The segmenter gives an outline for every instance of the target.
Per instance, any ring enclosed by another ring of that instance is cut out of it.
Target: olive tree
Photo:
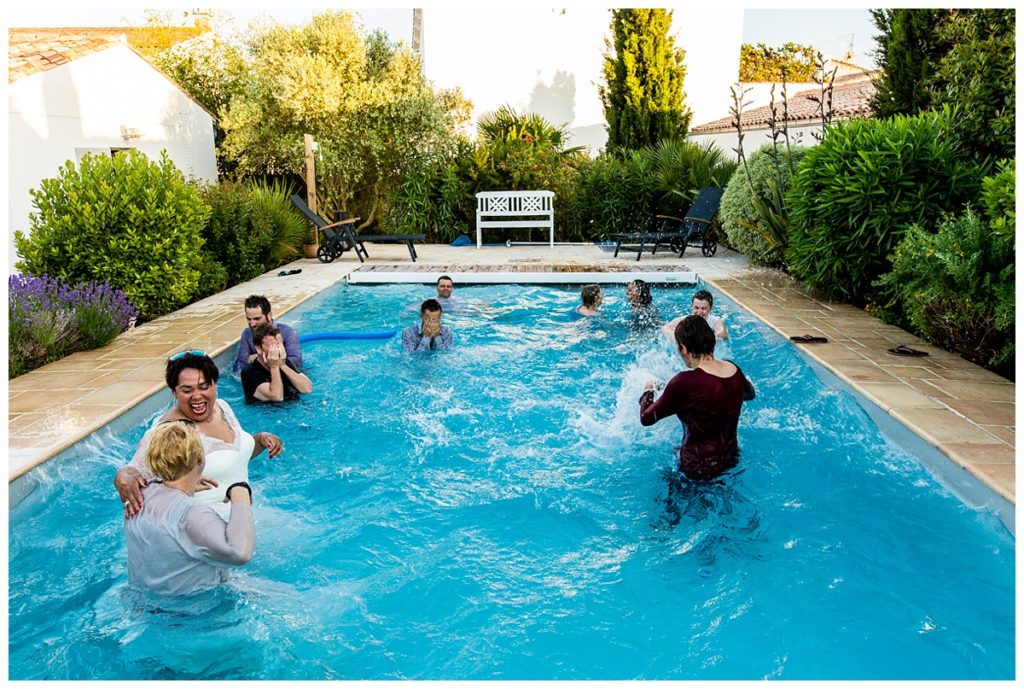
[[[317,142],[316,167],[317,194],[326,215],[343,207],[364,219],[360,228],[383,217],[388,194],[401,184],[417,154],[446,140],[469,112],[459,92],[435,92],[421,73],[419,59],[403,44],[392,44],[381,31],[364,38],[349,11],[330,11],[315,16],[307,25],[293,26],[274,24],[258,27],[248,38],[251,66],[246,90],[233,96],[223,112],[221,124],[225,132],[223,151],[243,175],[290,174],[305,177],[303,136],[311,133]]]

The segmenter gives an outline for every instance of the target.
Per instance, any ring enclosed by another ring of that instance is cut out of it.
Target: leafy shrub
[[[591,240],[598,239],[609,233],[653,230],[657,205],[654,160],[650,150],[631,151],[622,158],[606,155],[580,163],[576,176],[576,193],[570,219],[575,228],[574,235]]]
[[[769,234],[769,228],[765,227],[762,218],[754,209],[750,180],[754,183],[754,193],[763,198],[769,195],[768,180],[777,178],[772,144],[767,144],[748,158],[749,180],[744,170],[737,167],[728,181],[720,206],[719,221],[730,245],[755,263],[778,264],[777,260],[770,257],[772,246],[766,238]],[[791,147],[788,157],[783,147],[779,152],[778,177],[787,185],[791,176],[791,164],[794,169],[806,155],[806,149],[799,147]]]
[[[439,152],[435,155],[421,159],[397,191],[389,197],[387,214],[384,222],[386,229],[404,233],[424,233],[429,241],[450,241],[460,234],[468,234],[475,221],[475,193],[480,171],[472,145],[463,140],[452,150]]]
[[[945,216],[938,224],[938,231],[933,233],[920,224],[911,227],[892,255],[892,270],[876,282],[891,295],[890,309],[902,309],[915,330],[929,341],[984,366],[995,367],[1012,361],[1014,357],[1014,251],[1012,235],[998,234],[969,206],[962,214]]]
[[[15,232],[15,245],[21,258],[16,267],[25,273],[58,277],[71,281],[105,281],[124,292],[146,320],[187,304],[196,292],[200,273],[199,252],[203,242],[200,233],[209,211],[195,187],[189,185],[164,153],[158,161],[151,161],[136,151],[115,156],[85,155],[77,167],[69,160],[54,178],[44,179],[32,194],[36,211],[30,215],[31,235]]]
[[[203,232],[209,259],[223,267],[225,287],[252,279],[280,265],[286,260],[299,254],[307,229],[306,221],[295,209],[288,198],[289,190],[286,185],[278,182],[268,184],[260,182],[250,185],[231,182],[225,182],[203,189],[204,200],[211,208],[210,218]],[[204,275],[202,293],[212,293],[221,276],[216,267],[211,267],[212,274]]]
[[[947,110],[910,117],[898,116],[885,121],[855,120],[834,124],[821,144],[808,150],[791,181],[786,197],[791,223],[786,259],[790,273],[826,294],[858,305],[872,301],[871,283],[890,269],[888,258],[911,224],[931,225],[945,211],[955,210],[977,194],[981,176],[977,168],[963,163],[960,150],[948,135],[951,113]]]
[[[14,377],[62,357],[71,352],[103,346],[111,341],[121,332],[128,328],[138,315],[122,291],[111,288],[109,284],[82,283],[72,288],[65,280],[45,276],[11,275],[9,281],[9,377]]]
[[[938,62],[928,85],[933,108],[946,104],[958,106],[958,113],[951,123],[955,134],[974,155],[992,160],[1013,156],[1015,152],[1015,9],[994,9],[951,10],[936,32],[938,43],[952,46]]]
[[[203,199],[211,208],[209,219],[203,230],[206,248],[215,261],[223,266],[226,272],[228,285],[240,283],[263,273],[269,239],[264,232],[266,226],[257,226],[254,208],[249,190],[242,184],[231,182],[225,182],[204,188]]]
[[[1002,160],[997,164],[997,173],[982,180],[982,189],[980,201],[982,207],[995,232],[1005,235],[1013,236],[1015,232],[1015,160]]]
[[[813,46],[788,42],[777,48],[772,48],[763,43],[755,45],[746,43],[741,44],[739,74],[739,82],[778,82],[784,79],[789,82],[808,82],[812,80],[815,68],[814,61],[815,53]]]

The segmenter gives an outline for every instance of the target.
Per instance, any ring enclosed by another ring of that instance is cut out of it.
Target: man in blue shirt
[[[275,325],[280,332],[286,354],[286,362],[294,371],[302,371],[302,355],[298,335],[292,328],[282,323],[275,323],[271,313],[271,306],[269,300],[264,296],[253,295],[247,298],[244,303],[245,315],[248,327],[241,334],[238,352],[233,368],[234,372],[239,372],[257,358],[257,351],[254,345],[252,335],[255,328],[263,324]]]
[[[422,304],[420,310],[421,322],[407,327],[402,332],[403,351],[408,352],[438,350],[445,350],[451,348],[453,340],[451,330],[446,326],[441,325],[442,307],[436,299],[427,299]]]

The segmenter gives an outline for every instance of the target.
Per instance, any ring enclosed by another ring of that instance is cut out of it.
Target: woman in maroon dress
[[[677,325],[674,333],[678,352],[689,369],[674,376],[656,401],[654,394],[655,381],[649,382],[639,400],[641,423],[646,427],[674,414],[683,423],[685,435],[679,453],[679,470],[691,479],[706,480],[715,478],[738,463],[739,451],[736,433],[742,402],[754,399],[754,388],[733,362],[714,359],[715,333],[701,316],[692,315],[685,318]]]

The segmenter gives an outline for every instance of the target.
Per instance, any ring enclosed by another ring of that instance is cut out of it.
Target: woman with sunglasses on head
[[[237,567],[250,561],[254,553],[255,531],[251,509],[252,491],[246,482],[236,482],[229,486],[222,501],[229,509],[226,519],[208,506],[192,499],[205,467],[204,447],[195,424],[184,420],[172,420],[162,424],[150,434],[146,455],[146,463],[154,473],[154,480],[143,490],[146,500],[137,518],[125,521],[128,579],[134,585],[165,595],[188,594],[217,586],[229,578],[229,567]]]
[[[223,502],[224,492],[215,488],[248,481],[248,462],[266,449],[271,458],[278,456],[283,448],[280,438],[272,433],[261,432],[251,435],[242,429],[231,407],[217,396],[218,367],[204,352],[192,350],[173,355],[166,363],[165,380],[175,399],[175,405],[157,419],[141,441],[130,463],[119,470],[114,480],[127,518],[134,516],[141,509],[143,500],[142,490],[155,476],[145,460],[149,440],[157,427],[169,421],[184,421],[194,423],[200,435],[205,453],[206,469],[196,488],[195,500],[209,505],[226,519],[230,513],[230,507]]]

